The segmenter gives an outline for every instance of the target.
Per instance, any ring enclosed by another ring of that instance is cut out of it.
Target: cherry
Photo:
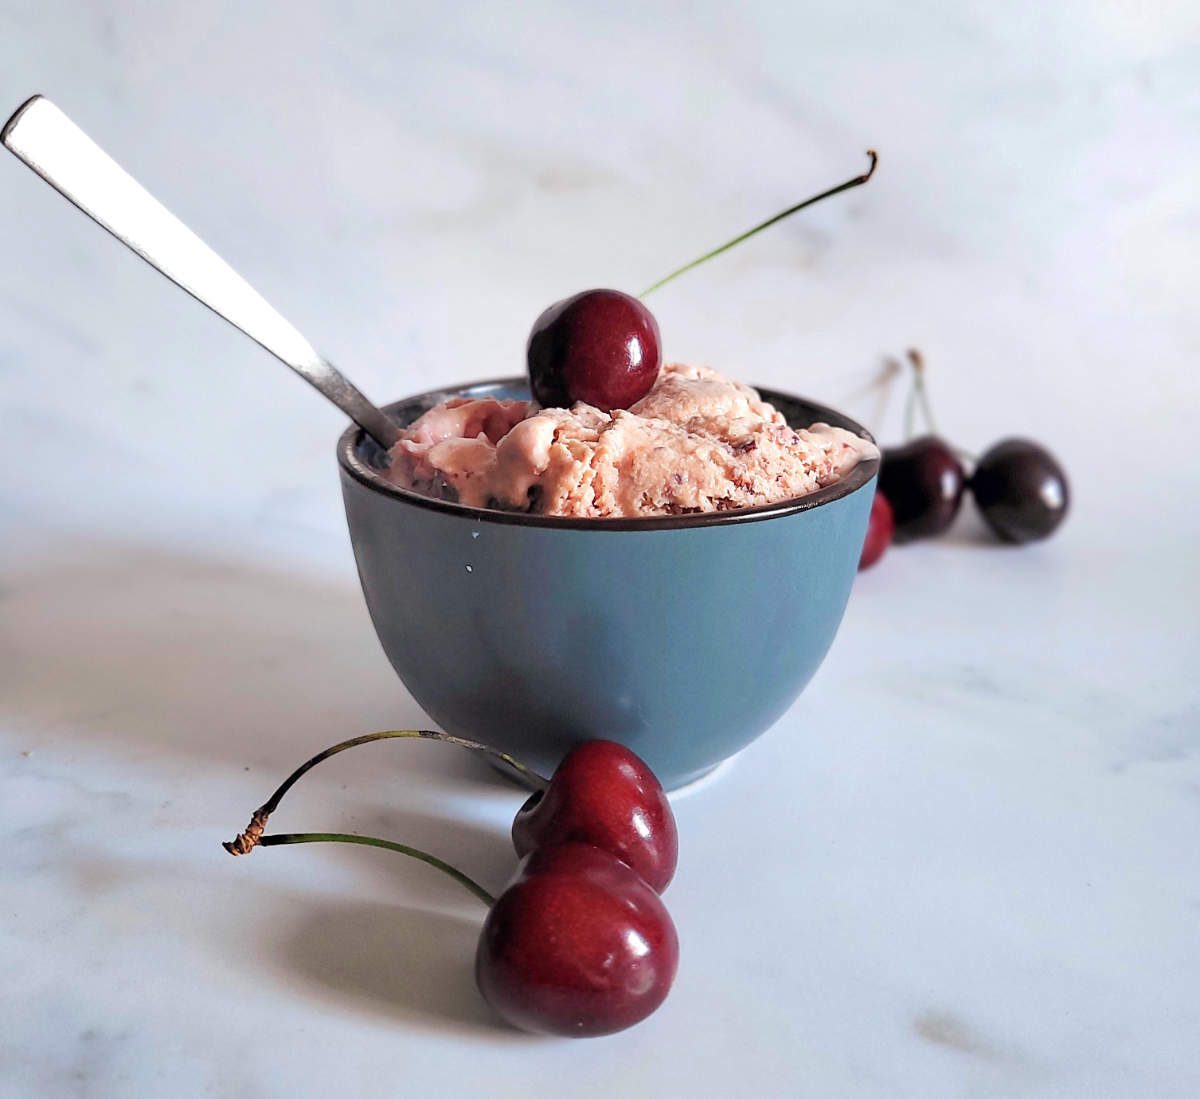
[[[965,474],[959,459],[947,443],[934,436],[922,436],[897,447],[883,450],[878,490],[886,496],[893,512],[895,524],[894,541],[898,544],[938,534],[948,528],[959,510],[965,483]]]
[[[527,346],[527,363],[533,397],[543,407],[567,407],[579,400],[605,411],[628,408],[647,393],[656,381],[661,364],[660,335],[655,317],[638,299],[616,290],[598,289],[579,293],[547,308],[534,323]]]
[[[657,1009],[670,990],[678,963],[678,936],[658,893],[670,881],[678,857],[675,822],[661,785],[643,761],[623,746],[607,741],[588,741],[569,752],[550,782],[491,747],[432,730],[390,730],[352,738],[322,751],[297,768],[253,814],[246,829],[223,847],[233,855],[246,855],[258,847],[331,842],[377,847],[403,854],[442,870],[489,907],[476,954],[476,977],[481,993],[506,1020],[527,1030],[580,1037],[611,1033],[633,1025]],[[514,842],[522,856],[515,876],[498,899],[458,869],[425,851],[384,839],[345,833],[264,833],[269,818],[291,787],[312,768],[339,752],[379,740],[398,738],[438,739],[484,753],[518,770],[540,790],[523,808],[513,826]]]
[[[881,558],[891,543],[895,527],[895,521],[892,507],[881,491],[877,490],[873,499],[869,517],[868,527],[860,559],[859,571],[868,568]]]
[[[612,854],[589,844],[568,843],[538,848],[523,859],[513,880],[492,906],[484,922],[476,957],[476,981],[483,996],[509,1023],[529,1031],[577,1037],[597,1036],[622,1030],[644,1019],[662,1003],[672,986],[678,963],[678,941],[674,925],[658,894],[636,872]]]
[[[607,740],[589,740],[572,749],[557,767],[546,790],[533,793],[517,814],[512,827],[512,839],[519,856],[548,845],[573,842],[589,843],[615,855],[643,878],[658,894],[664,891],[672,878],[677,864],[678,836],[673,813],[661,784],[643,760],[623,745]]]
[[[656,319],[639,299],[615,290],[597,289],[576,294],[549,307],[539,316],[532,329],[527,346],[527,366],[533,398],[544,407],[567,407],[581,400],[606,412],[629,408],[651,390],[661,365],[661,341]],[[879,159],[873,150],[868,150],[869,170],[795,204],[657,280],[642,293],[642,297],[803,209],[870,181]]]
[[[674,925],[659,895],[635,871],[611,853],[589,844],[571,843],[540,847],[522,860],[504,892],[497,899],[457,868],[422,850],[381,838],[345,833],[258,834],[245,851],[230,843],[224,845],[233,855],[255,848],[317,843],[340,843],[381,848],[419,860],[448,875],[488,906],[476,952],[476,983],[483,997],[512,1025],[533,1032],[585,1037],[614,1033],[641,1021],[659,1007],[670,990],[678,965],[678,940]]]
[[[976,503],[985,521],[1003,541],[1022,543],[1046,538],[1054,532],[1065,517],[1069,508],[1069,488],[1065,473],[1055,457],[1035,442],[1011,437],[995,444],[978,460],[969,484]]]

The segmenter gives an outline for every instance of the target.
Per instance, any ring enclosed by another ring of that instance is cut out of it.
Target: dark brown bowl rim
[[[690,529],[760,521],[808,511],[852,494],[869,483],[878,471],[879,458],[865,459],[837,482],[809,494],[751,508],[643,518],[586,518],[538,515],[469,506],[425,496],[391,483],[359,457],[358,447],[364,431],[353,424],[339,437],[338,462],[346,474],[368,489],[416,507],[463,518],[475,523],[493,523],[570,530],[615,531],[648,531]],[[386,413],[418,402],[429,407],[444,400],[489,387],[495,389],[527,386],[525,377],[515,376],[464,383],[416,394],[384,406]],[[839,411],[806,398],[763,387],[756,387],[764,400],[776,404],[802,403],[817,414],[811,422],[825,422],[845,428],[874,443],[874,437],[865,428]]]

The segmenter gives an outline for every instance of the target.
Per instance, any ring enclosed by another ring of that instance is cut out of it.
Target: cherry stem
[[[878,160],[875,150],[867,150],[870,163],[867,172],[839,184],[788,208],[665,276],[642,292],[638,297],[643,298],[685,273],[741,243],[765,229],[803,209],[839,193],[865,184],[873,176]]]
[[[906,438],[911,439],[914,433],[916,407],[919,402],[923,418],[930,433],[936,435],[938,433],[925,381],[925,365],[923,357],[917,349],[908,349],[907,356],[913,371],[913,383],[909,393],[905,414],[905,430]]]
[[[265,803],[255,810],[245,831],[223,845],[232,856],[246,854],[262,841],[267,820],[293,785],[310,770],[325,760],[346,750],[379,740],[394,739],[419,739],[436,740],[469,749],[497,760],[516,770],[535,790],[545,790],[549,784],[548,780],[505,753],[486,745],[438,731],[405,729],[381,731],[352,738],[327,748],[304,763],[289,775]]]
[[[489,908],[495,904],[495,898],[476,882],[458,869],[433,855],[407,845],[374,837],[343,833],[321,833],[312,832],[265,835],[259,836],[258,845],[265,847],[312,843],[343,843],[375,847],[399,853],[416,859],[436,868],[452,878],[478,898]]]
[[[908,395],[905,411],[905,431],[906,439],[911,439],[914,435],[916,406],[920,405],[922,416],[930,433],[934,435],[938,435],[926,384],[924,358],[917,349],[908,349],[907,356],[913,371],[913,382]],[[964,464],[975,465],[978,461],[977,456],[962,448],[950,447]]]

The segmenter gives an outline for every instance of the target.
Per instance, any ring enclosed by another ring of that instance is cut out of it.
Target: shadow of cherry
[[[326,997],[352,1008],[408,1024],[423,1023],[454,1027],[503,1041],[537,1040],[508,1026],[485,1002],[475,984],[473,969],[475,950],[484,914],[481,905],[477,918],[413,909],[374,901],[312,900],[304,905],[303,916],[281,937],[271,937],[275,962]]]

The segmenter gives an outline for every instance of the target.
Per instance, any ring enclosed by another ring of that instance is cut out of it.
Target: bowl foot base
[[[684,779],[681,783],[667,788],[667,792],[674,796],[687,796],[709,786],[730,770],[738,756],[735,755],[694,775]],[[497,773],[514,785],[533,793],[534,788],[516,771],[499,761],[488,759],[488,764]]]
[[[737,759],[737,754],[728,758],[673,787],[669,788],[667,792],[672,796],[688,796],[704,789],[718,781],[731,770]]]

